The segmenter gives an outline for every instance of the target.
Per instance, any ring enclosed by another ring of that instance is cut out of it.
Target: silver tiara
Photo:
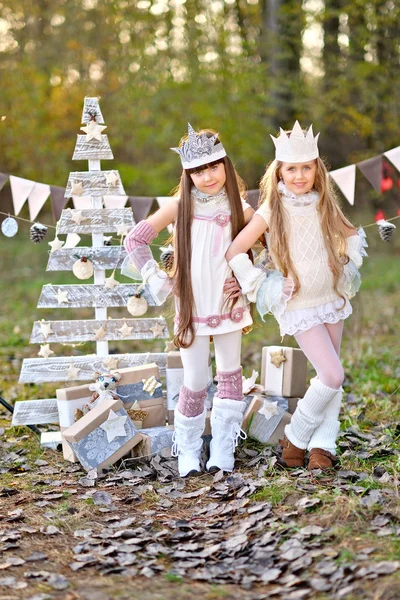
[[[182,166],[185,169],[189,169],[213,162],[226,156],[226,152],[222,144],[223,143],[214,144],[218,137],[218,133],[208,138],[206,134],[197,134],[192,127],[188,122],[188,139],[182,143],[181,147],[170,149],[180,155]]]

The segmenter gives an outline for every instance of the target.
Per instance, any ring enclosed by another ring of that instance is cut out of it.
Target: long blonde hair
[[[195,335],[193,320],[194,299],[191,281],[191,228],[193,217],[193,204],[191,196],[191,190],[194,185],[189,174],[208,168],[214,164],[223,163],[225,168],[226,180],[225,187],[230,204],[232,237],[232,241],[245,225],[241,196],[245,193],[245,184],[236,171],[229,157],[226,157],[194,169],[184,169],[182,173],[179,186],[172,193],[179,195],[178,212],[173,238],[174,252],[174,265],[171,275],[174,279],[174,290],[179,299],[179,319],[173,343],[178,347],[188,348],[193,343]],[[205,129],[197,133],[206,134],[208,138],[216,134],[212,129]],[[231,303],[230,310],[232,309],[237,300]],[[218,137],[214,144],[220,143]]]
[[[336,194],[331,184],[326,166],[321,159],[316,158],[316,172],[314,188],[319,194],[317,209],[320,214],[321,229],[327,252],[330,267],[333,277],[333,287],[337,294],[344,299],[343,295],[338,291],[338,283],[343,271],[343,266],[349,259],[346,253],[346,238],[349,230],[354,228],[344,215],[339,206]],[[272,262],[286,277],[290,274],[294,281],[297,291],[300,289],[300,282],[289,252],[287,224],[285,210],[278,189],[282,161],[274,160],[268,166],[260,184],[260,205],[265,202],[269,208],[270,256]]]

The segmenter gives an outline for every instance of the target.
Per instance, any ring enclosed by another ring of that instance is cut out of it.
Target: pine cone
[[[174,252],[173,248],[168,248],[163,251],[160,256],[160,261],[165,271],[168,273],[172,271],[174,264]]]
[[[381,220],[377,222],[378,226],[378,231],[380,236],[382,240],[386,242],[390,242],[392,239],[396,226],[392,223],[385,220]]]
[[[43,240],[46,235],[48,230],[47,226],[43,225],[40,223],[35,223],[31,226],[30,231],[30,237],[31,241],[35,243],[39,243]]]

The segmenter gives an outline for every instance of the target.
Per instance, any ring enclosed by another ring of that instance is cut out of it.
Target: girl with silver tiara
[[[178,456],[178,469],[181,477],[200,472],[200,458],[206,414],[205,405],[209,375],[208,366],[210,335],[214,343],[218,384],[211,415],[212,440],[210,446],[210,457],[206,465],[207,471],[220,470],[231,472],[234,466],[234,451],[240,437],[246,437],[241,428],[245,406],[242,393],[242,371],[240,361],[242,329],[253,324],[247,302],[240,290],[224,255],[234,238],[255,213],[243,199],[244,186],[216,133],[207,129],[196,133],[190,125],[188,136],[182,139],[178,148],[171,149],[180,155],[183,170],[176,195],[163,207],[145,221],[139,222],[127,235],[125,245],[128,255],[126,260],[140,271],[158,305],[163,302],[172,285],[176,304],[175,331],[174,343],[180,349],[184,372],[184,379],[174,417],[175,432],[172,453]],[[157,236],[159,232],[174,222],[173,244],[174,248],[174,263],[170,280],[158,267],[152,256],[149,245]]]
[[[235,238],[227,254],[230,265],[248,299],[256,302],[261,315],[271,312],[279,323],[281,335],[292,334],[317,373],[305,395],[299,402],[290,424],[286,426],[280,465],[286,468],[305,467],[305,451],[310,450],[308,469],[329,468],[336,465],[336,440],[340,426],[339,420],[344,374],[339,355],[344,321],[353,312],[349,300],[358,291],[360,284],[358,269],[362,264],[366,246],[365,235],[362,229],[357,231],[342,213],[330,184],[327,170],[319,155],[317,143],[319,134],[314,137],[312,127],[303,132],[297,120],[292,131],[287,133],[281,129],[279,137],[272,138],[276,148],[275,160],[269,165],[262,179],[260,207],[247,227]],[[245,253],[265,231],[270,261],[263,272],[254,267]]]

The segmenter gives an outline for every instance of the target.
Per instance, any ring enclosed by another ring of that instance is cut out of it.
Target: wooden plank
[[[19,383],[39,383],[46,382],[73,381],[68,376],[68,369],[72,364],[78,371],[74,381],[93,381],[93,372],[101,370],[110,370],[104,362],[110,357],[118,361],[117,368],[123,368],[143,365],[154,361],[159,367],[161,376],[165,376],[166,361],[167,353],[141,353],[137,354],[113,354],[109,356],[101,357],[94,354],[92,355],[67,357],[58,357],[46,359],[36,358],[24,359],[19,379]]]
[[[133,213],[131,208],[124,208],[120,209],[83,209],[80,211],[82,218],[80,224],[76,223],[71,219],[75,212],[71,209],[63,209],[57,229],[57,233],[86,233],[90,234],[101,233],[112,233],[117,232],[123,228],[127,229],[131,227],[135,224],[133,217]]]
[[[126,258],[127,254],[123,246],[83,247],[68,248],[66,249],[62,248],[56,252],[50,253],[47,267],[47,271],[70,271],[77,259],[75,255],[80,256],[89,256],[95,270],[113,270],[121,267],[123,260]]]
[[[135,294],[139,284],[120,284],[110,290],[103,285],[90,284],[64,285],[58,285],[48,284],[43,286],[37,307],[40,308],[47,307],[45,308],[106,307],[126,306],[130,295]],[[155,306],[154,301],[147,286],[145,286],[142,294],[150,306]],[[67,294],[67,300],[59,303],[56,296],[59,292]]]
[[[72,183],[82,183],[83,191],[80,195],[82,197],[89,196],[96,197],[94,196],[115,195],[126,195],[120,178],[118,174],[118,180],[113,184],[107,183],[107,176],[113,172],[118,173],[117,170],[109,171],[94,171],[70,172],[64,197],[69,198],[75,195],[72,191]]]
[[[18,401],[15,403],[12,421],[12,425],[30,425],[37,424],[58,423],[59,421],[57,402],[56,398],[39,400]]]
[[[94,159],[107,160],[114,158],[106,133],[101,135],[101,142],[95,138],[87,141],[87,134],[77,135],[77,139],[72,160],[92,160]]]
[[[41,322],[37,320],[34,324],[30,341],[32,343],[54,343],[77,342],[98,341],[96,337],[96,333],[101,327],[105,328],[106,334],[101,339],[105,341],[116,340],[152,339],[159,338],[168,338],[169,336],[167,325],[165,319],[161,317],[159,318],[135,318],[99,320],[84,320],[48,321],[45,323],[51,325],[52,332],[45,338],[41,330]],[[127,336],[117,330],[125,325],[133,330]],[[155,335],[151,328],[157,325],[158,323],[162,329],[161,335]]]
[[[88,96],[84,98],[84,103],[82,115],[81,119],[81,123],[88,123],[94,119],[96,123],[100,124],[104,124],[104,119],[99,105],[99,101],[98,97],[88,97]]]

